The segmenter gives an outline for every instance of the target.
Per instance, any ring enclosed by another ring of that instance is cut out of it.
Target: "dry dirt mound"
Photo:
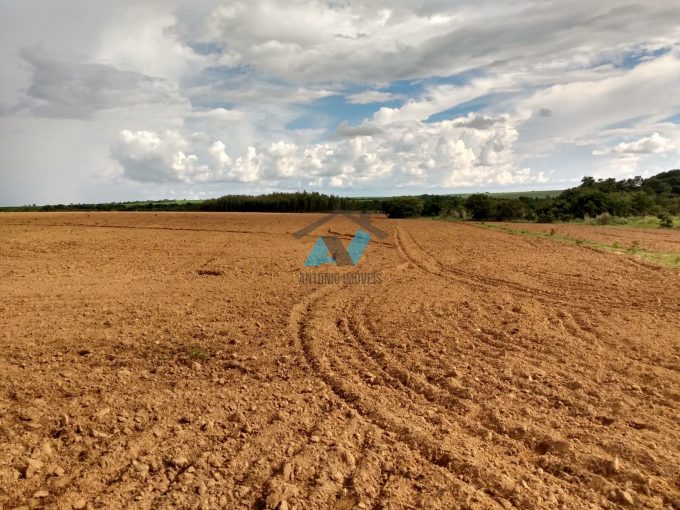
[[[680,508],[680,390],[680,273],[620,256],[466,225],[421,221],[374,221],[390,237],[371,242],[358,267],[305,269],[302,264],[315,241],[313,234],[297,241],[291,234],[319,216],[309,215],[185,214],[111,214],[10,214],[0,216],[0,370],[0,507],[5,508],[447,508]],[[312,284],[300,282],[300,272],[381,273],[380,284]],[[336,233],[347,245],[357,227],[343,218],[319,233]]]

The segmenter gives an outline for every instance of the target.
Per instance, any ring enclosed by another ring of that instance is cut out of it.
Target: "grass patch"
[[[187,348],[187,355],[190,360],[195,361],[202,361],[204,362],[210,360],[211,356],[209,352],[199,347],[194,346]]]
[[[655,216],[624,217],[618,217],[612,216],[610,220],[604,222],[602,217],[589,218],[582,220],[575,220],[564,224],[598,225],[597,226],[605,225],[613,227],[627,227],[651,229],[657,229],[661,228],[659,218]],[[680,216],[675,216],[673,219],[673,229],[680,229]]]
[[[606,243],[567,236],[557,235],[557,230],[552,228],[550,233],[511,228],[506,226],[488,224],[483,222],[473,224],[482,228],[487,228],[512,234],[543,238],[568,244],[593,248],[602,251],[631,256],[662,266],[671,268],[680,269],[680,254],[676,252],[656,252],[641,248],[638,240],[633,240],[628,246],[623,247],[617,242],[611,245]]]

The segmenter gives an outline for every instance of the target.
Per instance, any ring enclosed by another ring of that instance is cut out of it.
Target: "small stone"
[[[342,460],[352,467],[354,467],[356,463],[356,461],[355,457],[349,450],[343,449],[341,452],[341,456]]]
[[[312,435],[310,438],[311,442],[314,443],[319,443],[320,441],[320,437],[317,435]]]
[[[610,462],[609,469],[611,473],[618,473],[620,470],[620,462],[618,456],[615,456],[613,460]]]
[[[569,441],[563,440],[557,440],[549,439],[541,442],[538,446],[539,453],[544,454],[548,453],[553,454],[565,454],[571,451],[572,447]]]
[[[187,466],[189,464],[189,460],[185,457],[180,455],[175,457],[174,457],[170,460],[170,464],[175,467],[180,469]]]
[[[244,413],[240,411],[238,411],[233,413],[229,416],[229,420],[233,422],[241,423],[245,423],[247,421]]]
[[[621,501],[622,502],[629,505],[633,505],[634,503],[633,497],[627,492],[623,490],[622,489],[619,493],[619,497]]]
[[[46,490],[42,490],[35,492],[33,495],[34,498],[39,499],[45,498],[49,496],[49,492]]]
[[[572,390],[577,390],[582,388],[583,386],[580,382],[576,381],[571,381],[566,384],[567,388],[571,389]]]
[[[86,500],[82,498],[75,500],[72,504],[72,508],[75,510],[82,510],[86,508],[87,504]]]
[[[149,465],[144,463],[133,460],[132,464],[134,468],[140,475],[144,476],[148,475],[150,469]]]
[[[331,479],[334,481],[339,482],[343,482],[344,478],[341,472],[339,471],[334,471],[331,475]]]
[[[111,408],[109,407],[105,407],[96,413],[95,415],[97,419],[100,419],[104,417],[110,413],[111,412]]]
[[[502,490],[507,493],[511,493],[514,492],[515,488],[515,481],[510,477],[506,475],[501,475],[499,480]]]
[[[30,478],[34,476],[37,472],[41,470],[43,466],[43,462],[39,460],[35,459],[30,459],[30,458],[25,461],[25,463],[19,467],[19,470],[26,479]]]
[[[54,452],[52,447],[50,443],[49,442],[45,442],[42,447],[41,450],[41,455],[50,457],[49,456],[53,455]]]
[[[294,473],[294,469],[292,464],[290,463],[286,463],[283,468],[283,476],[284,480],[289,481],[293,481]]]

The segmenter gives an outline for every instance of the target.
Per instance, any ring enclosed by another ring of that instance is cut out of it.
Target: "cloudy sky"
[[[213,196],[227,193],[306,189],[353,195],[380,195],[512,189],[554,189],[572,186],[585,175],[622,177],[648,174],[680,167],[680,9],[667,0],[536,1],[385,0],[183,1],[0,0],[0,205]]]

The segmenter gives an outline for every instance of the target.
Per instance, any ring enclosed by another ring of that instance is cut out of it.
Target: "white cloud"
[[[132,180],[166,182],[173,181],[186,183],[207,182],[259,182],[311,181],[318,180],[332,186],[358,187],[386,183],[392,186],[417,185],[427,187],[458,187],[491,184],[503,185],[516,183],[543,182],[544,176],[532,173],[527,169],[515,169],[513,147],[518,133],[506,118],[470,117],[428,124],[413,121],[389,124],[364,135],[359,134],[336,141],[310,145],[302,145],[281,141],[260,148],[248,147],[246,153],[235,159],[226,152],[224,143],[219,140],[212,141],[204,135],[185,136],[176,131],[168,131],[164,133],[123,131],[113,153],[125,170],[125,176]]]
[[[222,46],[222,61],[232,66],[243,62],[256,67],[259,71],[295,82],[348,80],[366,83],[399,79],[450,75],[469,69],[492,65],[513,70],[549,69],[562,71],[583,68],[623,54],[634,45],[647,48],[659,47],[678,39],[678,15],[676,7],[664,2],[649,2],[623,5],[613,0],[607,0],[594,4],[585,0],[536,2],[494,2],[490,0],[475,2],[401,2],[339,3],[308,0],[294,0],[283,3],[270,0],[256,2],[233,1],[214,10],[201,29],[201,38]]]
[[[18,200],[91,200],[91,195],[124,200],[137,193],[198,193],[223,190],[254,191],[281,186],[384,190],[469,186],[480,187],[538,182],[544,170],[554,182],[576,180],[585,173],[632,171],[678,166],[676,133],[680,107],[680,11],[670,2],[571,1],[520,2],[419,0],[358,2],[316,0],[144,1],[92,2],[85,0],[63,0],[57,3],[4,2],[0,24],[0,133],[2,196]],[[471,100],[476,113],[445,122],[425,123],[438,113],[470,107]],[[400,101],[399,107],[379,108],[386,101]]]
[[[576,82],[556,85],[536,93],[518,104],[519,117],[527,119],[524,128],[530,137],[527,142],[539,137],[544,140],[554,139],[560,141],[592,140],[600,131],[616,124],[631,121],[662,119],[680,111],[680,62],[680,52],[671,52],[665,55],[643,63],[631,69],[621,69],[617,75],[598,80]],[[552,115],[548,118],[539,115],[540,109],[551,109]]]
[[[593,155],[604,156],[608,155],[629,156],[659,154],[680,150],[680,140],[673,140],[655,132],[650,136],[629,142],[622,142],[612,147],[604,149],[597,149],[593,151]]]
[[[188,46],[179,40],[175,32],[177,20],[174,14],[159,9],[160,5],[146,5],[140,3],[120,12],[119,22],[105,26],[98,38],[98,44],[91,57],[96,62],[123,70],[133,71],[140,74],[176,81],[188,74],[197,72],[210,63],[209,59],[196,53]],[[172,8],[171,4],[165,9]]]
[[[353,94],[346,97],[347,102],[354,104],[363,104],[382,103],[401,100],[407,98],[402,94],[398,94],[375,90],[368,90]]]
[[[123,130],[112,150],[113,156],[123,165],[125,177],[135,181],[164,183],[168,182],[193,183],[230,181],[241,182],[251,182],[257,179],[260,166],[259,157],[254,147],[248,147],[243,155],[233,159],[225,152],[225,145],[220,141],[216,141],[205,147],[206,137],[200,134],[185,137],[177,131],[169,130],[163,133]],[[197,156],[196,149],[200,151]]]

